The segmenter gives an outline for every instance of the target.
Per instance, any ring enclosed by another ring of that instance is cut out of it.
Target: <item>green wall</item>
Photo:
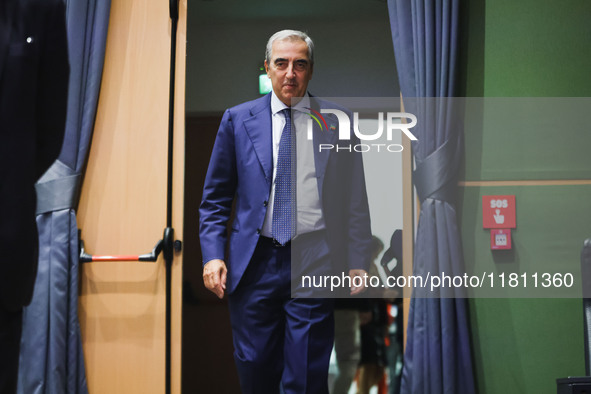
[[[478,97],[591,97],[591,0],[467,0],[462,3],[462,95]],[[591,185],[552,186],[470,186],[460,188],[459,210],[466,267],[493,266],[497,271],[550,270],[558,266],[567,271],[578,269],[580,251],[584,239],[591,237]],[[582,304],[580,299],[492,298],[470,300],[473,354],[479,393],[556,393],[556,378],[584,375]],[[591,179],[591,133],[575,130],[565,121],[553,135],[539,135],[539,129],[528,124],[517,127],[499,127],[510,124],[477,109],[468,113],[470,127],[465,130],[465,162],[462,178],[467,181],[498,181]],[[481,195],[515,194],[517,198],[517,228],[513,233],[513,250],[509,252],[490,252],[489,231],[482,229]]]

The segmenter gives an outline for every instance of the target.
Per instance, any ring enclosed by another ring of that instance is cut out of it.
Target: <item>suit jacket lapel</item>
[[[272,182],[273,167],[272,144],[272,131],[271,110],[270,103],[271,95],[269,94],[257,101],[251,109],[251,117],[244,121],[244,127],[252,143],[258,159],[264,172],[265,178],[270,186]]]
[[[272,125],[270,104],[271,98],[271,94],[268,95],[256,101],[250,111],[252,116],[244,121],[244,127],[253,145],[255,152],[263,170],[267,182],[270,186],[272,182],[273,166],[272,139]],[[322,200],[322,186],[329,158],[334,149],[324,149],[320,151],[320,144],[327,144],[336,145],[338,141],[338,119],[332,114],[322,114],[330,130],[325,130],[324,123],[322,129],[313,121],[313,137],[314,153],[316,172],[320,197]],[[321,106],[319,102],[311,95],[311,107],[320,113]],[[331,130],[331,126],[335,126],[335,130]]]

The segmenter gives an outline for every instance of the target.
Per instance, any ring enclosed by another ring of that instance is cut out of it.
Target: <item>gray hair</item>
[[[311,38],[305,33],[300,31],[294,30],[282,30],[272,35],[269,39],[266,46],[265,59],[269,64],[271,60],[271,56],[272,46],[275,41],[285,41],[283,40],[292,41],[303,41],[307,44],[308,52],[308,56],[311,64],[314,64],[314,44]]]

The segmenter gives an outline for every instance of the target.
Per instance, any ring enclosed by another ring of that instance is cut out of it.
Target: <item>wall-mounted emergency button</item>
[[[491,249],[496,250],[511,249],[511,229],[491,229]]]
[[[490,244],[492,250],[496,250],[511,249],[511,229],[516,227],[516,200],[515,195],[495,195],[491,196],[482,196],[482,221],[484,229],[491,229],[490,236]]]

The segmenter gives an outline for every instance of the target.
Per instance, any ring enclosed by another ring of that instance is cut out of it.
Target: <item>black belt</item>
[[[275,248],[283,248],[291,246],[291,240],[286,243],[283,245],[276,240],[277,239],[267,237],[265,236],[260,236],[259,238],[259,242],[266,245],[271,246]]]
[[[304,241],[304,243],[306,239],[314,239],[322,237],[325,237],[326,229],[320,229],[322,230],[317,230],[296,235],[297,241]],[[273,238],[268,237],[261,235],[259,238],[259,242],[265,245],[270,246],[277,248],[282,248],[291,246],[291,240],[287,242],[287,243],[283,245]]]

